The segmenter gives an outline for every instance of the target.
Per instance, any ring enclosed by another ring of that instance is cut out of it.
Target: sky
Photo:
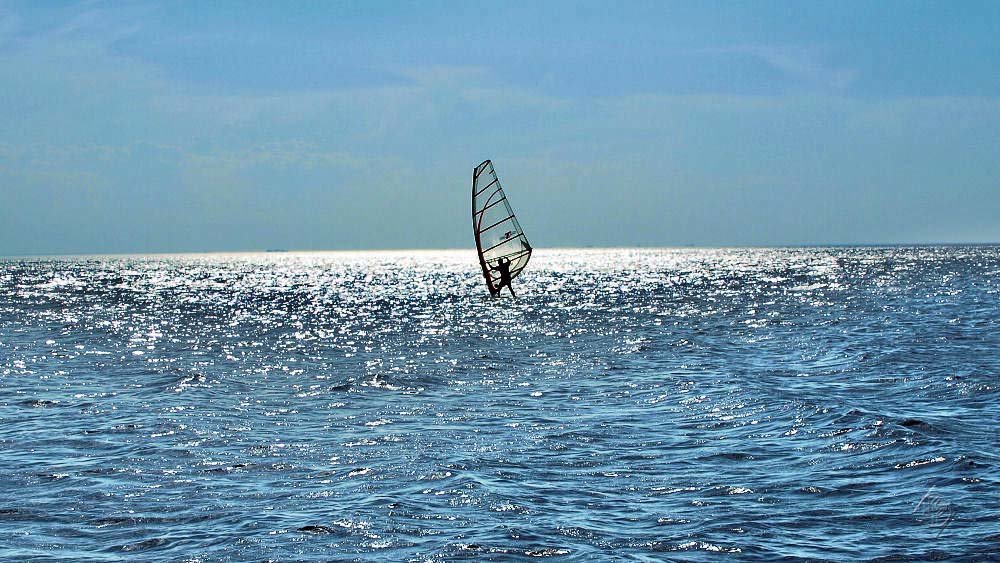
[[[280,249],[472,248],[470,195],[471,169],[484,159],[492,159],[521,224],[535,248],[577,246],[717,246],[1000,241],[1000,2],[844,2],[694,1],[568,2],[306,1],[284,2],[73,2],[0,0],[0,255],[225,251]]]

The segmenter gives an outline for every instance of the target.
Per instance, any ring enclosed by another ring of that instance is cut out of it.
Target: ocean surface
[[[1000,557],[1000,246],[871,248],[539,250],[514,286],[518,298],[489,299],[473,252],[286,253],[0,259],[0,560],[118,561],[493,560],[532,558],[608,560],[797,559],[979,560]]]

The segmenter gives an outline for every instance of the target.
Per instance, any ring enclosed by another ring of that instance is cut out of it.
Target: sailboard
[[[507,258],[510,262],[509,270],[512,279],[519,275],[528,263],[532,253],[532,248],[522,230],[503,190],[491,160],[486,160],[474,168],[472,180],[472,216],[473,230],[480,263],[486,283],[491,294],[497,293],[496,287],[499,282],[499,273],[493,269],[501,258]]]

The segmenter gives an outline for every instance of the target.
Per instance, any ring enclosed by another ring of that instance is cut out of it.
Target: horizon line
[[[401,247],[394,248],[286,249],[280,248],[268,249],[216,250],[132,252],[79,252],[57,253],[15,254],[0,254],[0,260],[19,259],[40,259],[102,257],[137,257],[227,254],[277,254],[340,253],[348,253],[464,251],[475,253],[475,247],[408,248]],[[634,250],[638,249],[651,250],[673,250],[696,249],[712,250],[735,249],[796,249],[819,248],[888,248],[911,247],[981,247],[1000,246],[1000,240],[990,242],[906,242],[830,243],[705,245],[697,244],[669,245],[600,246],[596,245],[570,246],[532,247],[536,250]]]

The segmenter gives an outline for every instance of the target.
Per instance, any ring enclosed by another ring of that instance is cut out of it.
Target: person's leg
[[[516,296],[512,288],[512,284],[509,284],[508,282],[507,287],[511,294],[511,296],[516,298]]]

